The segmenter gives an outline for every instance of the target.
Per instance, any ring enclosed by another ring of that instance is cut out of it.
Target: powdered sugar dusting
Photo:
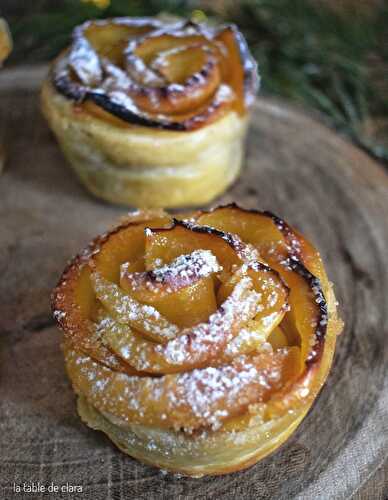
[[[131,324],[136,328],[164,340],[175,338],[179,332],[179,328],[175,325],[171,323],[165,318],[152,306],[142,304],[127,295],[116,285],[104,279],[102,276],[95,272],[91,277],[95,292],[97,297],[108,310],[119,322]]]
[[[225,350],[241,330],[242,326],[255,316],[259,295],[252,290],[252,284],[250,278],[245,278],[238,284],[219,310],[209,317],[208,321],[183,330],[177,338],[169,341],[165,344],[157,344],[143,339],[126,325],[119,325],[113,318],[103,322],[100,327],[103,331],[103,342],[122,358],[138,370],[154,373],[161,373],[193,368],[206,364],[211,365],[218,361],[219,356],[223,356]],[[255,339],[257,345],[258,338],[251,340],[250,350],[253,350],[252,343]],[[233,348],[238,349],[238,344]],[[244,343],[248,344],[246,338]]]
[[[209,427],[214,430],[218,429],[224,420],[247,410],[250,404],[260,402],[265,394],[278,384],[281,377],[280,367],[282,356],[276,358],[272,353],[260,355],[256,357],[239,356],[227,366],[198,369],[186,373],[158,378],[137,377],[115,372],[100,365],[84,354],[69,350],[65,356],[69,369],[77,375],[73,382],[77,391],[85,393],[87,399],[101,411],[112,413],[113,416],[126,422],[142,422],[163,427],[170,426],[178,430],[183,429],[189,433],[198,428]]]
[[[226,366],[219,369],[212,367],[183,374],[179,377],[178,392],[179,396],[183,399],[190,402],[192,411],[197,418],[208,425],[214,430],[218,429],[221,425],[222,421],[226,419],[229,415],[230,408],[235,407],[237,401],[241,406],[248,403],[245,399],[244,388],[255,382],[260,378],[256,367],[248,362],[238,371],[234,366]],[[265,379],[260,381],[264,387],[268,387]],[[176,404],[175,398],[170,398],[172,405]]]
[[[226,419],[249,412],[250,405],[260,405],[266,400],[264,395],[281,386],[282,364],[290,350],[275,349],[265,340],[284,315],[287,297],[286,288],[273,270],[258,258],[258,252],[253,246],[245,244],[238,236],[199,225],[194,220],[183,224],[189,229],[213,235],[227,242],[241,261],[213,281],[216,293],[219,282],[227,284],[229,294],[219,309],[204,322],[182,330],[167,320],[155,307],[136,301],[117,285],[107,280],[97,272],[92,272],[91,279],[97,300],[102,304],[93,313],[95,329],[88,338],[99,344],[124,366],[129,365],[142,373],[141,377],[117,372],[85,355],[75,352],[68,354],[67,361],[77,373],[74,383],[91,404],[106,414],[126,422],[171,428],[189,433],[195,430],[208,429],[209,433],[220,428]],[[181,255],[165,266],[161,261],[157,268],[147,272],[129,273],[127,264],[121,266],[121,277],[134,290],[145,285],[148,291],[159,293],[162,285],[168,291],[174,291],[174,286],[185,286],[223,271],[214,254],[205,247],[187,254]],[[304,270],[313,300],[321,309],[324,301],[319,282]],[[322,313],[312,327],[324,329],[328,320]],[[291,254],[286,262],[291,271],[301,264]],[[59,321],[65,319],[60,308],[54,313]],[[310,355],[315,355],[315,346],[312,341]],[[255,272],[262,273],[257,281]],[[189,299],[196,301],[195,293]]]
[[[97,54],[93,49],[89,42],[84,37],[77,37],[73,43],[73,45],[69,55],[69,64],[80,80],[84,85],[91,86],[98,85],[102,79],[102,70],[99,58]]]
[[[166,360],[172,364],[180,364],[189,363],[194,359],[199,360],[209,358],[209,354],[215,354],[219,352],[221,347],[223,346],[237,334],[240,327],[255,315],[260,296],[252,289],[252,282],[250,278],[246,277],[241,280],[235,287],[232,293],[222,305],[219,310],[210,316],[208,321],[195,326],[188,330],[183,330],[182,335],[171,341],[165,346],[158,346],[159,351],[163,350]]]
[[[121,265],[121,279],[125,279],[129,286],[134,290],[145,287],[150,291],[155,293],[159,293],[163,285],[167,288],[169,292],[173,292],[181,288],[189,285],[201,278],[205,278],[214,273],[222,271],[222,267],[218,263],[216,257],[208,250],[196,250],[190,254],[182,255],[169,264],[147,272],[127,273],[127,264]]]
[[[210,117],[228,102],[233,102],[240,98],[235,91],[230,81],[219,82],[210,102],[208,88],[214,80],[220,66],[228,62],[229,54],[220,37],[223,31],[230,29],[228,26],[212,27],[184,21],[175,23],[146,19],[124,18],[86,22],[74,30],[72,44],[68,51],[60,56],[53,67],[53,82],[58,90],[66,96],[79,101],[90,99],[107,111],[131,123],[140,121],[144,125],[153,127],[158,126],[175,130],[190,130],[207,123]],[[253,89],[252,85],[246,85],[251,81],[257,81],[257,69],[240,35],[236,31],[235,44],[240,53],[240,69],[245,79],[244,94],[251,94]],[[176,53],[190,53],[193,47],[203,52],[200,57],[201,67],[181,79],[177,76],[175,82],[166,75],[174,75],[174,64],[179,64],[180,58],[176,59]],[[122,45],[120,57],[116,55],[115,37],[110,41],[99,37],[96,27],[100,28],[107,27],[113,33],[118,30]],[[193,111],[187,119],[178,119],[178,115],[187,113],[187,100],[193,100]],[[179,43],[170,45],[157,42],[165,37],[172,38]],[[128,38],[124,40],[120,25],[125,25]],[[149,28],[140,34],[137,29],[140,25]],[[110,44],[114,50],[114,56],[109,56]],[[173,71],[163,71],[171,65]],[[242,104],[250,102],[244,97]],[[211,49],[217,43],[218,50]],[[143,46],[145,55],[141,55]]]
[[[265,342],[266,336],[264,332],[257,329],[250,329],[248,324],[248,327],[241,329],[238,335],[229,342],[225,350],[225,356],[233,358],[235,355],[248,353],[257,349]]]

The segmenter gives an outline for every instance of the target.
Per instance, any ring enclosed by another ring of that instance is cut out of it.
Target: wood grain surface
[[[367,156],[308,115],[284,102],[261,98],[255,107],[248,143],[246,166],[241,179],[219,202],[237,201],[244,206],[270,209],[303,231],[320,249],[335,288],[346,327],[339,341],[332,373],[313,408],[296,433],[280,450],[247,471],[218,478],[190,479],[161,474],[158,470],[143,465],[117,451],[104,436],[85,427],[76,415],[74,395],[65,376],[60,346],[61,336],[56,329],[49,311],[49,295],[68,259],[94,236],[108,228],[125,210],[96,201],[84,191],[66,164],[39,111],[37,88],[43,71],[23,68],[1,74],[0,91],[0,135],[8,151],[8,161],[0,180],[0,498],[24,498],[13,492],[13,485],[28,482],[81,485],[83,494],[56,493],[52,498],[113,499],[275,499],[387,498],[388,402],[388,272],[387,259],[388,237],[388,175]],[[25,498],[46,498],[51,495],[41,493],[35,496],[26,494]]]

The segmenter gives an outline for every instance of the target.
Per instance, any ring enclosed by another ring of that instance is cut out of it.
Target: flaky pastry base
[[[115,445],[123,452],[146,464],[155,466],[169,472],[198,478],[207,475],[220,475],[238,471],[252,465],[267,455],[285,441],[301,422],[307,410],[300,413],[297,418],[290,419],[287,415],[275,421],[267,422],[264,426],[261,420],[256,417],[256,425],[252,423],[242,430],[229,432],[225,431],[206,433],[192,437],[177,432],[137,425],[129,426],[119,425],[116,420],[100,413],[81,396],[78,400],[77,409],[82,420],[92,429],[104,432]],[[266,439],[267,433],[271,433],[271,437]]]

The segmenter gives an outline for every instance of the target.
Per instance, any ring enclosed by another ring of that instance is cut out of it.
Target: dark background
[[[318,111],[326,121],[388,167],[388,2],[381,0],[205,0],[201,1],[185,0],[109,0],[1,0],[0,15],[7,19],[14,39],[14,50],[6,65],[38,63],[52,58],[67,44],[73,27],[89,18],[128,15],[132,16],[153,15],[163,12],[200,19],[224,20],[236,22],[245,35],[254,55],[258,61],[262,78],[262,92],[286,97]]]

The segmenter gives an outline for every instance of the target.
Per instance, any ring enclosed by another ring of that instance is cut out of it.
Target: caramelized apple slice
[[[91,269],[87,266],[80,265],[82,258],[88,259],[86,254],[81,257],[77,257],[73,263],[64,273],[61,281],[58,286],[54,291],[52,304],[54,316],[65,333],[65,340],[75,348],[91,356],[93,359],[114,370],[129,373],[135,373],[135,370],[127,364],[119,357],[115,356],[113,352],[106,348],[101,342],[100,336],[92,319],[98,315],[98,306],[90,280]]]
[[[245,115],[252,103],[258,87],[257,67],[242,36],[234,26],[224,26],[218,27],[184,21],[175,23],[146,19],[109,19],[104,21],[88,21],[74,30],[71,47],[55,63],[52,71],[54,85],[60,93],[76,102],[78,108],[104,121],[109,121],[119,127],[132,124],[169,130],[192,131],[214,122],[230,111]],[[117,120],[112,121],[109,115]]]
[[[158,54],[178,48],[188,46],[208,44],[208,40],[200,34],[196,34],[185,36],[176,36],[173,32],[169,33],[164,32],[159,35],[161,36],[151,36],[136,40],[130,45],[127,52],[132,53],[143,60],[145,64],[151,64],[154,59]]]
[[[118,322],[130,325],[147,337],[157,342],[165,342],[176,337],[179,333],[179,328],[175,325],[171,323],[165,318],[153,307],[148,305],[144,305],[135,300],[123,292],[120,287],[104,279],[99,273],[95,272],[90,276],[96,296],[112,316],[116,318]]]
[[[217,308],[217,304],[214,292],[214,284],[212,276],[198,280],[191,285],[170,293],[151,293],[147,290],[133,289],[127,288],[126,290],[129,295],[139,302],[153,307],[163,316],[169,321],[181,328],[189,327],[206,321],[211,314],[215,312]]]
[[[322,342],[326,329],[328,313],[326,303],[319,280],[312,275],[303,265],[296,261],[291,261],[288,268],[283,264],[278,264],[279,270],[290,288],[290,294],[289,299],[290,309],[285,316],[282,325],[288,338],[301,346],[302,358],[308,361],[320,355],[323,346]]]
[[[228,432],[237,432],[246,430],[250,425],[262,425],[269,417],[268,407],[273,408],[272,400],[279,392],[275,392],[265,404],[253,404],[248,407],[248,411],[241,415],[227,420],[223,425],[222,430]],[[300,349],[294,346],[281,349],[282,352],[287,354],[282,367],[280,390],[286,392],[290,387],[298,378],[301,373],[301,360]],[[268,354],[272,352],[270,349],[265,352]],[[267,342],[264,346],[268,346]]]
[[[286,314],[284,321],[287,337],[300,344],[303,358],[309,362],[319,357],[322,353],[327,321],[327,312],[326,301],[320,280],[311,273],[305,266],[305,262],[312,266],[315,261],[314,268],[324,276],[319,255],[310,244],[299,239],[298,234],[281,219],[269,213],[262,213],[244,210],[236,206],[232,205],[199,216],[198,222],[209,225],[223,231],[234,231],[246,242],[252,243],[259,250],[260,254],[272,268],[278,271],[290,289],[290,295],[289,299],[290,311]],[[298,342],[294,336],[299,336]],[[328,281],[324,278],[324,285]]]
[[[152,373],[172,373],[195,368],[211,363],[224,351],[228,341],[238,335],[242,327],[256,315],[259,300],[259,296],[252,288],[252,280],[246,276],[235,287],[233,291],[226,301],[214,314],[209,317],[208,321],[183,330],[179,336],[163,345],[148,342],[130,328],[124,326],[120,327],[113,322],[107,323],[103,333],[103,339],[106,345],[115,352],[124,360],[139,371],[146,371]]]
[[[220,230],[238,234],[244,242],[252,243],[257,248],[264,259],[269,263],[278,262],[293,256],[299,260],[311,273],[320,279],[326,290],[327,279],[319,253],[298,231],[291,227],[283,220],[269,212],[262,212],[245,210],[235,205],[229,205],[203,214],[198,217],[198,223],[207,224]]]
[[[145,265],[143,256],[138,258],[134,260],[123,263],[120,267],[120,286],[126,291],[126,279],[124,276],[131,274],[142,274],[145,270]]]
[[[170,264],[152,271],[140,273],[130,273],[126,264],[121,267],[121,287],[132,297],[139,302],[153,306],[165,317],[170,321],[180,327],[192,326],[205,321],[217,308],[214,292],[214,283],[211,275],[222,270],[216,259],[209,250],[197,250],[191,254],[178,257]]]
[[[143,84],[128,77],[127,92],[139,108],[148,113],[170,114],[175,115],[193,111],[197,112],[199,107],[212,98],[221,82],[220,70],[213,52],[208,46],[186,45],[161,52],[151,67],[161,67],[163,75],[172,80],[164,80],[164,84],[151,86],[148,81]],[[144,63],[135,54],[128,57],[127,63],[130,74],[136,73],[136,69]],[[124,73],[121,78],[126,78]]]
[[[237,282],[244,276],[248,276],[252,279],[255,290],[263,296],[263,301],[268,308],[268,312],[279,309],[285,306],[289,292],[287,287],[277,272],[266,265],[254,261],[240,267],[232,274],[228,278],[222,282],[217,294],[217,299],[221,304],[230,293]]]
[[[66,352],[67,368],[76,392],[85,396],[90,403],[100,411],[111,413],[126,422],[137,423],[165,428],[183,429],[189,432],[202,427],[211,427],[216,430],[225,420],[245,413],[249,405],[267,400],[272,392],[280,387],[283,379],[283,371],[288,355],[288,351],[282,350],[275,353],[262,353],[256,356],[240,356],[229,365],[217,368],[211,367],[175,375],[167,375],[160,378],[149,378],[133,377],[115,373],[111,370],[96,363],[89,357],[71,350]]]
[[[185,367],[172,365],[166,361],[166,357],[160,354],[161,349],[156,347],[154,343],[145,339],[127,325],[120,324],[112,318],[106,317],[98,327],[101,336],[100,339],[106,346],[120,358],[125,361],[125,365],[131,365],[134,372],[138,372],[133,366],[141,367],[142,372],[158,374],[175,373],[182,371]],[[215,359],[212,359],[207,362],[207,366],[218,366],[226,364],[241,354],[247,354],[257,351],[267,350],[272,347],[266,342],[266,335],[262,330],[258,328],[254,321],[251,321],[239,331],[238,335],[227,343],[225,351],[220,353]]]
[[[115,283],[119,283],[120,273],[120,265],[126,262],[141,262],[143,259],[145,246],[144,227],[167,227],[171,224],[171,220],[170,216],[161,214],[159,217],[148,219],[142,214],[138,217],[130,217],[127,222],[120,226],[110,233],[99,238],[92,244],[99,249],[94,255],[92,263],[97,271],[106,279]]]
[[[289,345],[288,338],[280,327],[277,327],[272,331],[268,337],[268,341],[275,350],[281,348],[286,347]]]
[[[126,325],[121,325],[112,319],[108,319],[103,322],[102,335],[102,340],[109,348],[130,365],[141,371],[155,373],[171,373],[187,369],[189,366],[177,366],[166,361],[165,351],[169,346],[162,350],[160,346],[156,347],[152,342],[146,340]],[[266,321],[260,320],[250,320],[239,330],[238,334],[227,342],[224,350],[219,353],[215,359],[209,359],[206,363],[210,366],[218,366],[231,360],[241,354],[246,354],[271,347],[265,340],[271,341],[269,335],[272,330],[281,320],[284,315],[284,310],[278,313],[265,316]],[[287,342],[282,345],[274,343],[273,348],[288,346]]]
[[[289,291],[277,273],[267,266],[257,262],[253,262],[242,266],[225,281],[220,285],[217,295],[217,300],[220,304],[228,296],[233,286],[240,280],[242,275],[246,275],[251,278],[255,289],[260,295],[261,299],[257,314],[255,317],[256,328],[267,336],[282,320],[287,310],[289,309],[288,300]]]
[[[164,77],[167,82],[172,83],[181,84],[194,75],[201,72],[209,61],[209,57],[213,52],[210,46],[196,43],[176,47],[157,53],[151,62],[150,67]],[[180,91],[184,90],[180,86]]]
[[[243,65],[241,63],[241,55],[236,38],[238,35],[236,31],[231,27],[227,27],[218,34],[216,38],[217,41],[222,44],[223,50],[220,50],[220,65],[224,80],[234,91],[236,98],[236,108],[239,113],[243,113],[246,105],[244,97],[245,90],[244,87],[244,80],[245,78]]]
[[[221,354],[220,359],[225,363],[233,359],[240,354],[248,354],[255,351],[258,351],[265,347],[266,339],[268,332],[264,331],[261,324],[251,319],[240,331],[236,337],[229,341],[223,354]]]
[[[207,250],[199,250],[187,255],[181,255],[170,264],[152,271],[133,273],[129,272],[126,264],[122,265],[120,285],[129,295],[139,302],[153,306],[170,321],[180,327],[188,327],[205,321],[217,308],[214,291],[214,283],[211,275],[220,272],[221,268],[212,253]]]
[[[241,259],[238,256],[231,240],[228,240],[228,236],[213,229],[201,227],[185,222],[175,220],[173,227],[165,229],[147,229],[145,240],[145,264],[147,270],[152,270],[161,266],[169,263],[181,255],[189,254],[196,250],[201,250],[205,249],[210,250],[225,271],[230,271],[233,265],[241,263]]]
[[[86,29],[84,27],[84,35],[91,44],[95,51],[102,57],[106,57],[116,64],[122,65],[123,61],[123,54],[126,46],[131,38],[145,34],[155,28],[155,23],[149,22],[146,24],[130,25],[125,23],[111,22],[108,24],[103,24],[93,21],[88,23]]]
[[[237,234],[244,242],[253,244],[259,250],[260,254],[264,259],[272,253],[280,259],[286,258],[288,254],[286,243],[283,236],[274,223],[272,219],[263,214],[253,211],[244,210],[234,205],[221,207],[213,211],[204,213],[198,217],[197,223],[208,225],[222,231],[229,232],[233,234]]]
[[[210,250],[196,250],[191,253],[181,255],[175,259],[169,264],[144,273],[135,273],[129,269],[126,263],[121,266],[121,278],[120,283],[123,288],[136,292],[141,293],[145,300],[151,300],[152,295],[167,294],[172,293],[186,287],[203,278],[205,278],[221,271],[222,269],[217,260]]]

